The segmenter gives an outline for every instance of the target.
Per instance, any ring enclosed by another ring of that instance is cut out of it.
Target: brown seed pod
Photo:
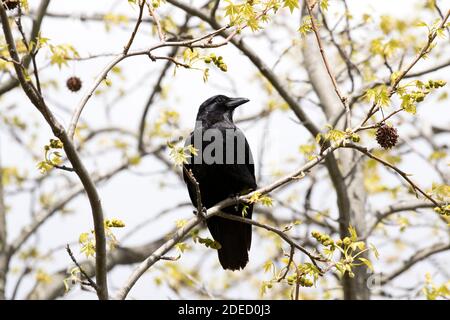
[[[76,92],[80,90],[82,86],[82,82],[79,77],[73,76],[68,79],[66,83],[68,89],[72,91],[72,92]]]
[[[2,3],[4,7],[8,10],[12,10],[16,8],[20,5],[20,1],[18,0],[2,0]]]
[[[376,134],[376,139],[379,145],[385,149],[389,149],[396,145],[398,141],[399,136],[397,132],[397,129],[388,125],[384,124],[383,124],[377,129]]]

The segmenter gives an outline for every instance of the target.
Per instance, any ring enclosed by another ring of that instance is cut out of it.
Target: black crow
[[[234,109],[250,100],[243,98],[230,98],[223,95],[218,95],[210,98],[201,104],[197,115],[195,129],[186,140],[186,146],[193,145],[197,150],[197,155],[191,155],[185,168],[192,172],[199,185],[202,203],[205,208],[210,208],[222,200],[234,196],[245,194],[257,188],[255,177],[253,160],[251,151],[243,132],[237,128],[233,121]],[[251,225],[219,217],[213,217],[207,220],[207,225],[213,237],[221,246],[218,250],[219,261],[224,269],[235,270],[243,269],[248,262],[248,254],[251,244]],[[253,205],[240,204],[222,209],[225,213],[252,218]],[[184,177],[192,203],[197,207],[197,196],[195,186],[184,171]]]

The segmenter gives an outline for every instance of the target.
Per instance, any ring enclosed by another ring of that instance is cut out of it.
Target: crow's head
[[[216,122],[225,119],[232,121],[233,111],[234,113],[235,108],[249,101],[249,99],[243,98],[230,98],[226,96],[222,95],[217,95],[208,99],[201,104],[197,116],[197,120],[205,120],[209,122]]]

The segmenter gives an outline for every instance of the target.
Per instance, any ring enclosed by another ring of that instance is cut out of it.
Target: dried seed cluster
[[[389,149],[396,145],[398,141],[399,136],[397,132],[397,129],[388,125],[384,124],[383,124],[377,129],[376,134],[376,139],[379,145],[385,149]]]
[[[82,82],[80,79],[80,78],[73,76],[68,79],[66,83],[68,89],[72,91],[72,92],[76,92],[80,90],[82,86]]]

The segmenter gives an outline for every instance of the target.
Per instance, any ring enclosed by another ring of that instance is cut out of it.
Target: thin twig
[[[253,220],[239,216],[231,215],[232,214],[227,214],[221,211],[219,211],[214,215],[231,220],[245,223],[249,224],[265,229],[274,233],[284,240],[289,244],[297,249],[306,255],[317,268],[321,274],[322,270],[316,261],[323,262],[327,262],[327,259],[319,255],[314,254],[310,252],[304,247],[296,242],[282,230],[280,230],[269,225]]]
[[[179,66],[189,69],[187,68],[191,68],[191,66],[185,63],[179,61],[172,56],[156,56],[149,53],[149,57],[152,61],[161,60],[166,60],[170,62],[171,62],[177,66]]]
[[[422,249],[418,251],[408,259],[398,268],[393,271],[389,274],[381,277],[380,284],[382,285],[386,284],[405,272],[407,270],[414,266],[417,263],[435,254],[445,251],[450,250],[450,243],[438,243],[426,248]]]
[[[263,195],[285,186],[294,181],[298,181],[300,177],[303,177],[305,173],[320,163],[329,155],[342,146],[340,145],[337,146],[331,146],[324,150],[322,154],[311,160],[294,172],[264,187],[238,198],[233,197],[223,200],[207,210],[205,214],[206,219],[216,215],[219,215],[225,218],[236,220],[247,223],[276,232],[286,241],[308,255],[309,259],[323,261],[322,257],[314,255],[297,243],[284,233],[274,228],[249,219],[223,213],[220,209],[238,204],[240,202],[247,202],[256,193]],[[125,299],[130,291],[143,274],[158,261],[179,242],[187,236],[191,230],[205,220],[199,216],[192,218],[182,227],[177,230],[171,238],[156,250],[137,267],[130,276],[124,285],[120,288],[116,294],[116,299]]]
[[[64,165],[54,165],[53,163],[53,167],[54,167],[61,170],[69,172],[75,172],[75,171],[72,167],[68,167]]]
[[[202,202],[200,187],[199,183],[198,182],[194,176],[191,169],[187,169],[183,164],[183,171],[186,175],[195,189],[196,195],[196,203],[197,215],[203,217],[203,212],[204,208]]]
[[[94,82],[75,109],[72,115],[68,130],[68,134],[71,139],[73,138],[78,121],[85,106],[94,93],[97,88],[100,84],[107,76],[110,71],[118,64],[125,59],[132,57],[144,55],[151,57],[154,50],[165,47],[178,47],[201,48],[214,48],[226,45],[237,32],[238,31],[233,32],[224,40],[218,43],[212,43],[210,40],[231,26],[227,25],[206,35],[194,39],[184,40],[185,41],[162,42],[149,48],[149,49],[134,51],[135,52],[122,53],[118,55],[109,63],[106,66],[100,73],[94,81]],[[204,39],[206,42],[200,44]]]
[[[160,21],[159,17],[155,11],[153,7],[153,5],[148,3],[147,6],[150,14],[153,19],[154,24],[155,23],[157,30],[158,35],[161,42],[165,42],[165,37]]]
[[[213,7],[211,10],[210,14],[210,18],[215,21],[216,19],[216,13],[218,9],[220,4],[220,0],[215,0]]]
[[[140,0],[139,8],[139,12],[138,17],[136,21],[136,23],[129,40],[124,48],[123,53],[124,54],[126,55],[128,52],[134,40],[140,25],[142,21],[143,12],[144,6],[146,2],[145,0]]]
[[[12,295],[11,296],[11,300],[16,300],[17,295],[22,283],[24,279],[32,270],[32,268],[27,265],[26,265],[24,269],[22,271],[15,284]]]
[[[88,285],[95,289],[97,292],[99,289],[97,285],[89,276],[84,270],[81,266],[77,261],[72,252],[69,245],[67,243],[66,248],[66,250],[74,264],[77,266],[80,272],[84,277],[86,280]]]
[[[164,256],[160,258],[161,260],[172,261],[176,261],[180,259],[180,256],[172,257],[168,256]]]
[[[413,189],[417,196],[417,192],[418,192],[438,207],[440,206],[439,202],[434,199],[424,191],[408,177],[408,174],[404,172],[395,166],[371,153],[366,147],[360,146],[353,143],[346,143],[343,148],[351,148],[359,151],[363,153],[367,156],[377,161],[390,168],[399,174],[402,178],[408,182]]]
[[[17,27],[22,37],[22,41],[25,46],[30,57],[33,65],[33,73],[35,78],[37,90],[38,90],[39,94],[42,94],[41,86],[39,77],[37,64],[36,59],[36,55],[38,51],[38,44],[37,42],[35,43],[33,48],[30,48],[30,43],[28,41],[22,26],[21,20],[22,12],[21,6],[19,4],[18,9],[18,15],[16,19],[15,19]]]
[[[18,65],[22,66],[21,65],[21,63],[22,62],[18,61],[2,56],[0,56],[0,59],[4,61]]]
[[[26,76],[23,70],[20,66],[14,65],[15,72],[22,87],[24,92],[28,98],[44,118],[50,127],[54,135],[61,140],[65,152],[84,188],[88,197],[91,209],[92,217],[94,224],[96,247],[96,270],[97,284],[100,288],[97,292],[99,299],[108,299],[107,275],[106,260],[106,241],[103,214],[103,210],[98,192],[94,183],[71,140],[62,126],[51,111],[40,94],[34,86],[32,82],[28,81]],[[12,59],[16,60],[20,60],[17,50],[14,38],[6,11],[4,6],[0,6],[0,13],[2,26],[9,53]]]
[[[398,109],[389,114],[375,124],[374,125],[364,126],[359,128],[354,131],[355,133],[360,131],[377,128],[378,127],[383,123],[395,115],[399,113],[405,109],[401,108],[399,109]]]
[[[313,14],[312,13],[312,9],[308,3],[309,2],[305,2],[310,18],[311,22],[311,26],[316,38],[320,53],[328,74],[328,75],[332,82],[335,91],[343,105],[345,110],[348,111],[347,99],[342,95],[339,88],[335,78],[329,64],[328,59],[324,50],[322,42],[315,22],[315,18]]]
[[[409,211],[415,211],[419,209],[427,209],[435,207],[435,204],[433,203],[418,201],[418,203],[410,202],[410,200],[407,204],[401,205],[390,205],[385,211],[381,212],[376,212],[376,218],[375,220],[367,230],[366,234],[362,236],[362,239],[366,239],[371,236],[374,231],[379,224],[385,219],[392,215],[400,212]],[[444,206],[444,203],[440,204]]]
[[[289,272],[291,264],[292,264],[295,252],[295,248],[296,247],[292,246],[290,248],[289,260],[286,266],[286,269],[282,276],[280,276],[277,280],[277,282],[280,282],[285,279],[287,275]]]
[[[388,96],[390,97],[396,92],[397,88],[400,83],[406,76],[411,69],[428,53],[431,48],[434,41],[437,36],[437,31],[429,34],[427,42],[422,48],[412,61],[406,66],[404,70],[400,71],[398,75],[392,83],[388,90]],[[371,108],[366,116],[359,126],[355,129],[357,129],[361,127],[381,108],[374,102],[371,107]],[[438,27],[438,29],[444,28],[447,21],[450,15],[450,10],[448,10],[446,16],[442,20]]]

